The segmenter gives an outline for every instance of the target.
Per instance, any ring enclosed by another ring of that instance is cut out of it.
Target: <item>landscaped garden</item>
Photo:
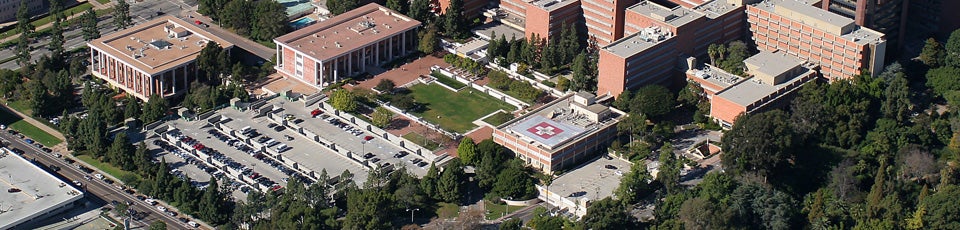
[[[515,107],[486,94],[470,88],[462,90],[458,92],[454,92],[437,85],[418,84],[409,88],[415,100],[426,108],[415,112],[416,115],[421,117],[432,123],[437,124],[446,130],[460,133],[464,133],[476,127],[472,122],[495,111],[500,110],[512,111],[516,109]]]
[[[45,146],[51,147],[61,143],[63,141],[56,137],[23,120],[23,119],[5,110],[0,110],[0,124],[6,125],[8,128],[16,130],[28,137],[39,142]]]
[[[516,117],[512,114],[508,112],[501,111],[497,113],[492,115],[491,115],[483,120],[485,122],[489,124],[494,126],[498,126],[511,120],[515,118]]]
[[[460,89],[466,86],[466,85],[449,76],[443,74],[437,71],[433,71],[432,73],[431,71],[431,76],[436,77],[437,81],[451,87],[452,88],[456,89]]]

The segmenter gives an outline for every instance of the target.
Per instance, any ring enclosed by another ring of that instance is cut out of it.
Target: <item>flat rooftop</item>
[[[553,180],[549,187],[550,192],[554,193],[567,199],[576,200],[586,199],[591,200],[599,200],[613,195],[613,191],[619,186],[623,174],[629,173],[633,164],[616,158],[609,160],[599,157],[569,171]],[[604,167],[607,165],[612,165],[617,169],[608,169]]]
[[[679,27],[699,18],[704,16],[703,14],[680,6],[669,8],[650,1],[643,1],[627,8],[628,11],[632,11],[648,17],[655,20],[660,21],[675,27]]]
[[[855,25],[854,20],[819,8],[812,5],[818,1],[811,0],[765,0],[765,1],[752,5],[763,10],[795,20],[807,25],[829,32],[855,42],[860,45],[875,43],[883,41],[883,34],[873,30]]]
[[[620,39],[602,48],[603,49],[616,55],[623,58],[629,58],[672,37],[669,32],[658,27],[649,27],[641,30],[641,31]]]
[[[525,35],[523,31],[501,23],[497,21],[485,24],[473,29],[473,32],[482,38],[490,40],[498,39],[502,36],[509,41],[511,39],[525,39]]]
[[[510,130],[527,138],[532,139],[543,145],[553,148],[560,144],[572,139],[587,130],[583,127],[576,126],[571,123],[561,123],[538,114],[529,117],[509,127]]]
[[[762,51],[744,60],[744,63],[748,66],[755,66],[757,69],[750,69],[750,72],[757,72],[769,75],[770,76],[778,76],[790,70],[799,65],[803,64],[803,61],[793,56],[787,56],[785,52],[780,52],[774,53],[772,52]]]
[[[692,70],[690,71],[692,75],[697,78],[702,79],[722,88],[715,90],[722,90],[743,80],[743,78],[739,76],[729,73],[717,67],[710,65],[703,65],[701,68]]]
[[[529,4],[549,12],[566,7],[567,6],[579,2],[579,0],[527,0],[526,2]]]
[[[72,186],[61,180],[18,155],[5,148],[0,148],[0,191],[0,229],[5,229],[28,221],[43,214],[59,208],[83,197],[83,193]],[[17,188],[20,192],[9,192]]]
[[[789,76],[791,79],[775,85],[761,83],[752,79],[748,79],[740,82],[722,91],[718,92],[715,96],[721,97],[739,105],[746,106],[750,105],[794,84],[811,79],[812,77],[813,70],[805,67],[803,74],[796,76]]]
[[[740,7],[738,7],[732,4],[726,2],[726,0],[711,0],[713,1],[706,2],[693,8],[695,10],[699,12],[704,14],[707,18],[714,19],[727,14]]]
[[[274,39],[277,44],[283,44],[300,51],[315,59],[323,61],[343,55],[356,49],[364,47],[377,41],[420,26],[420,22],[382,6],[372,3],[331,18],[324,20]]]
[[[225,48],[232,48],[233,44],[214,35],[191,23],[175,17],[166,15],[130,28],[112,33],[88,42],[88,46],[96,48],[140,70],[152,75],[194,60],[208,41],[213,41]],[[177,33],[184,36],[176,37]]]
[[[505,130],[514,135],[518,135],[527,141],[532,141],[538,144],[545,149],[558,149],[558,147],[568,144],[586,134],[590,133],[613,123],[612,121],[623,115],[619,113],[611,111],[611,116],[600,120],[599,122],[594,122],[582,114],[578,113],[574,106],[581,106],[592,112],[598,112],[595,110],[608,109],[609,107],[597,104],[586,106],[581,105],[574,101],[575,96],[570,95],[559,99],[519,118],[503,125],[500,129]]]

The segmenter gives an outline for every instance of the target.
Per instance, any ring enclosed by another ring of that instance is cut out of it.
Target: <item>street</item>
[[[61,169],[55,173],[68,181],[73,180],[81,181],[85,185],[81,188],[86,192],[85,197],[98,204],[105,204],[114,200],[121,202],[131,202],[135,204],[129,207],[143,213],[145,210],[149,214],[144,218],[134,222],[139,222],[141,225],[146,226],[155,221],[160,220],[166,222],[169,229],[190,229],[183,223],[179,222],[176,218],[166,215],[147,203],[138,199],[132,195],[126,193],[112,185],[107,184],[101,180],[94,179],[89,181],[82,178],[87,174],[81,171],[75,166],[67,163],[62,160],[41,151],[34,146],[24,143],[22,139],[15,137],[4,131],[0,133],[0,138],[10,141],[8,148],[17,148],[25,151],[24,157],[30,159],[34,159],[39,163],[49,166],[51,165],[59,167]]]
[[[157,16],[159,11],[163,14],[171,14],[179,17],[193,7],[181,1],[167,0],[149,0],[140,2],[134,1],[129,1],[130,5],[130,15],[134,25],[147,21]],[[65,28],[64,35],[65,39],[64,48],[68,51],[85,45],[86,43],[81,33],[82,28],[78,25],[73,28]],[[34,61],[43,55],[49,55],[50,51],[46,48],[50,37],[43,37],[41,38],[33,38],[34,42],[30,45],[33,49],[31,52],[31,61]],[[115,28],[112,15],[106,15],[99,18],[98,25],[101,35],[113,33]],[[16,55],[15,46],[12,46],[6,49],[0,50],[0,57],[11,57]],[[20,67],[14,59],[4,63],[0,63],[0,68],[5,69],[19,69]],[[191,4],[196,4],[196,0],[190,0]]]

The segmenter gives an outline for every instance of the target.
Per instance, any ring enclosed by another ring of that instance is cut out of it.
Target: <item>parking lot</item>
[[[360,158],[368,161],[372,164],[379,164],[384,165],[388,163],[396,167],[405,167],[412,173],[418,176],[426,175],[426,170],[429,166],[429,161],[413,153],[391,143],[348,122],[338,118],[327,111],[319,110],[319,102],[306,107],[302,104],[286,105],[282,110],[284,115],[293,115],[293,120],[300,119],[305,121],[296,124],[334,143],[338,147],[354,153],[360,153]],[[314,111],[323,111],[313,117]]]

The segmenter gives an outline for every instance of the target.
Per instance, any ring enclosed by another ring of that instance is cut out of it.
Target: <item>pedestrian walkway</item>
[[[106,4],[101,4],[95,0],[91,1],[87,1],[85,2],[90,2],[94,10],[105,9],[113,6],[114,4],[112,1]],[[20,36],[15,35],[2,39],[0,39],[0,43],[3,43],[17,39]],[[34,31],[39,31],[48,27],[52,26],[52,23],[49,23],[36,27]],[[74,18],[81,17],[84,13],[79,13],[67,17],[65,20],[69,20]],[[78,4],[83,4],[85,1],[82,1]]]

